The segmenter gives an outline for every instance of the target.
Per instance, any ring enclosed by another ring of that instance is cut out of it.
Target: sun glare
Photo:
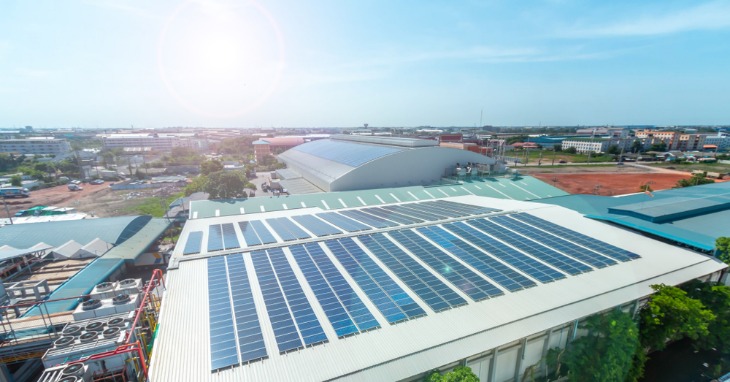
[[[235,5],[224,3],[209,3],[187,2],[178,8],[169,19],[160,37],[158,52],[158,63],[161,77],[171,94],[188,109],[198,114],[220,118],[230,118],[244,114],[260,106],[276,88],[283,66],[284,55],[282,38],[276,24],[264,8],[253,2],[243,5]]]

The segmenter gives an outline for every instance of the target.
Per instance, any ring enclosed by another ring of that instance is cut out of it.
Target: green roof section
[[[57,288],[48,296],[49,300],[74,297],[89,294],[96,284],[106,280],[126,262],[135,260],[141,254],[161,236],[171,223],[167,219],[152,218],[148,216],[138,216],[128,220],[128,224],[117,234],[119,239],[125,239],[106,253],[93,261]],[[46,303],[44,307],[44,313],[56,313],[70,310],[75,308],[79,301],[74,299]],[[38,308],[33,308],[24,314],[24,316],[34,316],[39,314]],[[94,219],[103,222],[104,220],[116,218]],[[24,224],[30,226],[36,224]]]
[[[538,202],[557,205],[577,211],[588,217],[609,222],[709,252],[715,248],[716,237],[730,236],[730,194],[730,181],[711,184],[660,191],[649,194],[642,193],[619,197],[588,195],[571,195],[542,200]]]
[[[62,245],[71,240],[85,244],[97,238],[111,244],[118,245],[134,235],[152,219],[150,216],[125,216],[121,217],[102,218],[22,224],[7,225],[0,229],[0,243],[17,248],[28,248],[42,242],[55,247]]]
[[[505,178],[484,178],[467,180],[459,183],[430,186],[418,186],[321,193],[284,196],[260,196],[244,199],[193,201],[190,207],[190,219],[196,219],[295,209],[316,207],[326,210],[371,206],[403,202],[412,202],[457,196],[472,195],[518,200],[533,200],[568,195],[567,193],[534,177],[526,176]]]

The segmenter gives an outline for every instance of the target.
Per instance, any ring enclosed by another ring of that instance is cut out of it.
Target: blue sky
[[[154,127],[177,126],[246,127],[395,126],[475,126],[481,124],[526,125],[653,124],[659,125],[730,124],[730,1],[583,1],[561,0],[531,1],[347,1],[333,0],[289,1],[53,0],[3,0],[0,9],[0,127]]]

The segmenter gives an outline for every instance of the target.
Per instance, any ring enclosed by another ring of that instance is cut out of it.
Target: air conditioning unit
[[[106,316],[116,313],[116,311],[112,303],[112,299],[105,299],[101,300],[95,299],[90,299],[82,303],[74,310],[73,314],[74,320],[81,320]]]
[[[137,309],[140,298],[140,294],[130,295],[125,294],[121,294],[112,299],[112,305],[116,313],[123,313],[133,311]]]
[[[118,282],[115,290],[115,296],[119,294],[127,294],[132,295],[137,294],[141,292],[143,287],[142,279],[125,279]]]
[[[104,299],[111,298],[115,295],[115,291],[118,286],[118,282],[102,282],[95,286],[90,294],[91,298],[99,300]]]
[[[91,370],[88,365],[81,363],[73,363],[71,364],[65,364],[53,367],[46,368],[37,381],[40,382],[87,382],[91,381]]]

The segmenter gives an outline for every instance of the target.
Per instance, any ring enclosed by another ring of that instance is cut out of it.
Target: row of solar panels
[[[394,227],[400,224],[413,224],[428,221],[434,221],[499,211],[495,209],[470,205],[448,201],[438,200],[425,202],[350,210],[335,212],[327,212],[310,215],[294,216],[290,219],[285,217],[264,219],[270,228],[285,242],[309,238],[313,235],[319,237],[340,234],[344,232],[356,232],[380,228]],[[207,252],[241,248],[233,223],[209,225],[207,248]],[[261,220],[237,222],[247,247],[253,247],[264,244],[277,243],[277,239]],[[202,251],[203,231],[194,231],[189,234],[183,250],[183,255],[196,254]]]
[[[637,258],[638,255],[527,214],[515,214],[387,232],[289,246],[291,259],[279,248],[208,258],[210,318],[211,366],[215,370],[268,357],[258,316],[250,281],[247,275],[244,257],[249,255],[279,352],[283,353],[323,343],[329,340],[292,268],[294,264],[301,272],[338,338],[380,328],[379,322],[323,249],[327,248],[385,320],[391,325],[428,314],[375,260],[379,261],[435,313],[469,303],[467,299],[478,301],[550,282]]]

